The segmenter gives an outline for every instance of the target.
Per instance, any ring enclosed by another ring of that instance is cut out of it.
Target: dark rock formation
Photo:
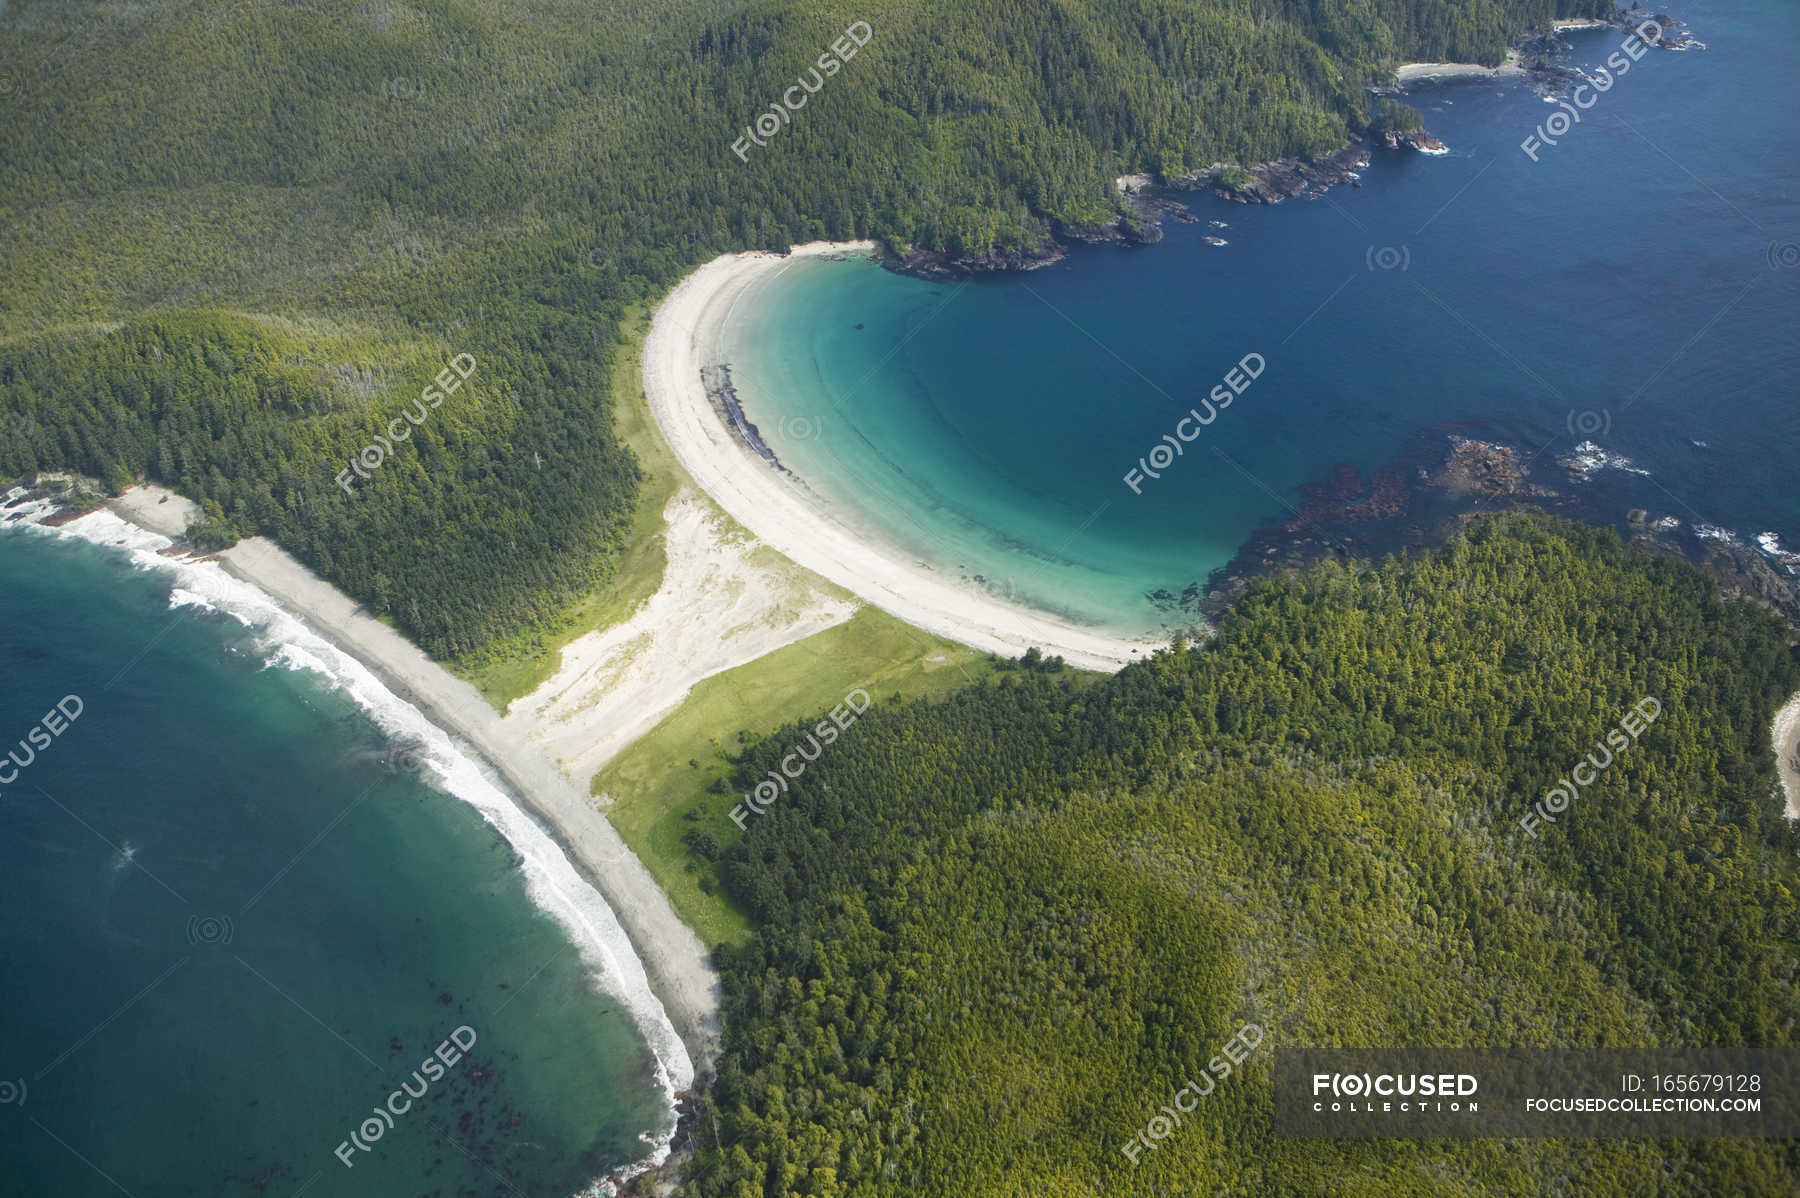
[[[729,365],[702,368],[702,381],[714,410],[736,434],[741,443],[756,453],[776,469],[786,470],[774,452],[763,439],[756,425],[748,419],[735,392],[735,386],[731,378]]]
[[[1286,158],[1248,168],[1227,164],[1217,164],[1202,171],[1169,179],[1167,184],[1174,189],[1208,190],[1222,198],[1247,203],[1272,203],[1347,182],[1354,182],[1357,174],[1369,164],[1370,148],[1359,143],[1320,159]]]
[[[1040,268],[1062,260],[1067,248],[1046,234],[1045,240],[1031,250],[1000,251],[992,250],[977,254],[956,254],[913,247],[890,247],[883,264],[899,273],[934,281],[960,279],[979,274],[1022,272]]]
[[[1434,548],[1487,514],[1524,507],[1617,531],[1640,551],[1685,560],[1707,573],[1727,593],[1769,606],[1800,632],[1800,555],[1783,551],[1772,542],[1759,548],[1746,544],[1728,530],[1702,524],[1693,526],[1629,502],[1645,498],[1639,470],[1615,470],[1598,477],[1571,471],[1568,483],[1554,487],[1531,480],[1529,464],[1516,447],[1433,428],[1422,430],[1395,459],[1366,479],[1354,464],[1340,462],[1323,477],[1300,488],[1304,503],[1287,511],[1287,518],[1257,529],[1228,564],[1210,575],[1198,607],[1215,619],[1260,576],[1298,573],[1327,558],[1368,563],[1391,553],[1410,554]]]
[[[1687,560],[1709,575],[1726,595],[1745,598],[1770,608],[1800,631],[1800,596],[1794,579],[1782,577],[1758,549],[1733,541],[1724,541],[1677,530],[1650,526],[1639,529],[1628,539],[1631,547],[1653,555]]]
[[[1402,145],[1427,154],[1448,154],[1448,147],[1441,141],[1423,129],[1404,133],[1391,131],[1385,134],[1384,141],[1387,149],[1399,149]]]

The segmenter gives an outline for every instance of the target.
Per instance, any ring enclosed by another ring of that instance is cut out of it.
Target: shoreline
[[[644,348],[644,390],[655,422],[683,469],[726,513],[776,552],[909,624],[983,651],[1013,658],[1034,647],[1080,668],[1113,672],[1163,646],[1161,641],[1134,641],[1067,624],[1049,615],[1004,603],[921,563],[901,559],[889,546],[870,543],[811,498],[728,429],[710,399],[701,372],[719,366],[720,333],[731,310],[753,285],[777,274],[797,259],[836,255],[879,255],[878,242],[815,243],[791,247],[786,256],[760,251],[723,255],[687,275],[658,306]]]
[[[341,652],[362,665],[393,695],[472,748],[506,783],[578,873],[602,897],[629,942],[653,995],[686,1051],[689,1078],[672,1078],[672,1099],[708,1075],[719,1048],[719,981],[706,948],[676,914],[669,900],[603,814],[524,736],[507,727],[471,684],[454,676],[406,639],[270,541],[254,536],[212,557],[228,575],[254,587]],[[141,485],[105,505],[115,516],[141,529],[173,539],[183,536],[192,502],[154,485]]]
[[[957,254],[898,244],[882,247],[882,265],[901,274],[932,281],[1035,270],[1063,260],[1075,244],[1150,245],[1162,240],[1162,218],[1171,213],[1181,220],[1194,219],[1183,204],[1152,192],[1204,191],[1234,202],[1276,203],[1305,194],[1317,199],[1331,187],[1346,183],[1355,186],[1374,148],[1398,149],[1402,144],[1434,157],[1450,151],[1426,130],[1410,134],[1351,132],[1344,145],[1329,154],[1283,157],[1252,164],[1218,163],[1180,175],[1126,174],[1113,182],[1123,207],[1112,219],[1098,225],[1045,227],[1039,244],[1028,249]],[[1651,13],[1635,6],[1612,17],[1559,19],[1522,31],[1510,40],[1502,63],[1494,67],[1464,62],[1411,62],[1396,67],[1389,85],[1372,89],[1383,94],[1403,94],[1463,82],[1526,83],[1536,85],[1547,95],[1585,78],[1565,62],[1560,34],[1615,28],[1630,33],[1632,18],[1649,18]],[[1704,45],[1678,34],[1678,44],[1657,43],[1677,50]],[[1250,183],[1234,182],[1224,173],[1232,169],[1251,177]]]
[[[1522,64],[1521,57],[1517,49],[1508,49],[1506,62],[1494,68],[1472,63],[1450,63],[1440,62],[1403,64],[1395,70],[1395,83],[1403,89],[1410,84],[1417,83],[1474,79],[1516,79],[1526,77],[1529,73]]]
[[[1771,724],[1771,740],[1777,763],[1777,770],[1784,793],[1787,817],[1791,820],[1800,820],[1800,693],[1796,693],[1776,714]]]

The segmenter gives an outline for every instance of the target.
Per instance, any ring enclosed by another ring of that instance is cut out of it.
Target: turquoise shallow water
[[[581,945],[530,897],[519,854],[473,807],[427,784],[364,710],[317,672],[282,668],[281,648],[224,612],[170,604],[172,575],[140,569],[119,551],[20,531],[0,531],[0,748],[31,761],[0,789],[0,1161],[0,1194],[21,1198],[94,1195],[569,1195],[648,1151],[640,1136],[665,1132],[673,1121],[644,1041],[621,1003],[601,993]],[[374,1110],[460,1027],[475,1042],[378,1140],[347,1169],[333,1154]],[[17,744],[55,703],[77,694],[80,715],[33,758]]]
[[[955,575],[979,575],[1000,594],[1121,631],[1159,629],[1170,619],[1145,594],[1197,582],[1339,461],[1373,471],[1420,430],[1448,426],[1557,453],[1586,433],[1652,472],[1604,484],[1657,512],[1800,540],[1796,323],[1800,270],[1786,265],[1800,232],[1793,186],[1800,150],[1788,95],[1800,21],[1792,9],[1710,0],[1683,7],[1710,51],[1651,58],[1536,164],[1517,145],[1550,110],[1525,89],[1463,84],[1417,97],[1452,156],[1378,155],[1360,188],[1263,209],[1194,198],[1200,217],[1230,222],[1225,249],[1200,242],[1207,228],[1172,224],[1165,244],[1140,251],[1090,250],[1033,275],[954,287],[903,279],[858,262],[797,265],[726,332],[745,405],[784,461],[840,511]],[[226,614],[170,605],[170,579],[137,570],[119,553],[23,533],[0,533],[0,746],[17,743],[63,695],[80,694],[84,712],[0,796],[0,1195],[563,1195],[635,1157],[670,1121],[644,1040],[567,930],[533,901],[518,854],[475,809],[423,783],[363,709],[315,673],[268,667],[274,648]],[[1122,478],[1238,358],[1265,356],[1268,371],[1139,495]],[[433,1048],[466,1024],[475,1048],[348,1170],[332,1154]],[[1589,33],[1577,60],[1598,61],[1617,38]]]
[[[1731,0],[1703,0],[1680,11],[1709,50],[1646,56],[1556,145],[1528,159],[1518,144],[1556,109],[1526,87],[1468,82],[1416,92],[1412,99],[1453,152],[1446,158],[1378,152],[1359,186],[1266,208],[1189,195],[1195,215],[1230,227],[1168,223],[1160,246],[1081,249],[1050,269],[957,286],[902,278],[866,262],[799,261],[737,308],[721,342],[745,409],[782,461],[843,518],[955,577],[980,577],[996,594],[1119,632],[1163,632],[1188,621],[1148,597],[1201,583],[1259,528],[1291,517],[1308,484],[1345,462],[1371,474],[1426,430],[1497,439],[1536,454],[1532,472],[1557,487],[1569,482],[1555,461],[1585,437],[1650,471],[1578,484],[1619,517],[1630,507],[1800,543],[1800,494],[1790,465],[1799,447],[1799,219],[1792,185],[1800,165],[1800,129],[1791,118],[1791,64],[1800,48],[1800,14]],[[1241,357],[1264,356],[1267,371],[1137,494],[1123,479]],[[1572,34],[1574,65],[1599,65],[1622,39],[1612,31]]]

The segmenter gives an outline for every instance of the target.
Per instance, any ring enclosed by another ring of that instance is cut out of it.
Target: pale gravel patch
[[[680,706],[697,683],[850,620],[861,604],[767,553],[757,541],[732,528],[704,497],[684,485],[664,508],[666,569],[659,589],[624,622],[580,637],[563,647],[560,666],[546,682],[510,705],[504,724],[537,744],[573,780],[590,779],[619,753]]]
[[[1494,68],[1470,63],[1410,63],[1400,66],[1395,73],[1396,82],[1400,85],[1431,80],[1476,79],[1505,79],[1521,77],[1527,73],[1522,66],[1517,50],[1508,49],[1506,63]]]

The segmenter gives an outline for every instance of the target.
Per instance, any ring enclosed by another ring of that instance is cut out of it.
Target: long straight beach
[[[508,728],[472,685],[451,675],[422,651],[271,542],[252,537],[217,556],[227,573],[256,587],[366,667],[391,691],[474,748],[552,831],[579,870],[598,889],[634,948],[651,990],[678,1035],[688,1061],[674,1061],[671,1080],[679,1089],[689,1085],[694,1071],[706,1072],[717,1055],[719,986],[709,955],[700,940],[678,917],[665,895],[609,822],[524,736]],[[131,490],[110,505],[120,518],[164,537],[181,537],[193,504],[161,488],[145,485]]]

